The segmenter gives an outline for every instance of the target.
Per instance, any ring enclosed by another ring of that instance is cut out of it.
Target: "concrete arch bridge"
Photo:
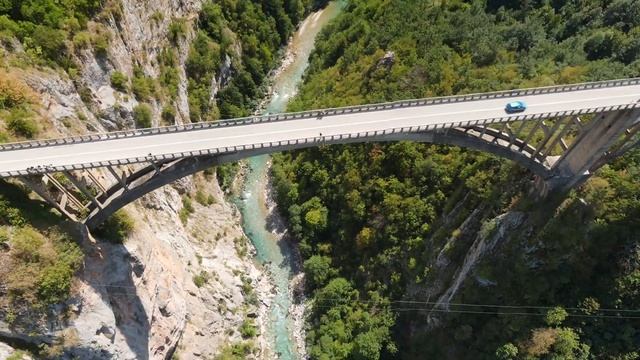
[[[494,154],[516,162],[537,176],[541,195],[554,191],[564,191],[582,182],[600,167],[640,143],[640,78],[433,98],[251,117],[213,122],[105,133],[73,137],[6,144],[0,146],[0,178],[17,178],[71,219],[84,222],[92,229],[120,208],[150,192],[176,180],[215,165],[256,155],[322,145],[407,140],[430,143],[454,145]],[[523,113],[511,114],[505,112],[506,102],[521,100],[529,105]],[[111,178],[98,179],[91,169],[105,168]]]

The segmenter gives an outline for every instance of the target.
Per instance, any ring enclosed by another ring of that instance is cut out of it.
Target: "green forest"
[[[112,1],[106,1],[107,5],[103,8],[103,0],[67,0],[63,1],[49,0],[1,0],[0,5],[0,42],[11,47],[11,43],[15,37],[21,42],[30,58],[43,64],[57,63],[67,69],[71,69],[76,67],[71,56],[75,46],[82,48],[82,44],[91,42],[105,52],[109,40],[98,34],[91,34],[86,31],[89,20],[103,10],[102,17],[111,14],[121,14],[121,9],[114,5]]]
[[[296,26],[310,10],[326,5],[326,0],[274,0],[259,2],[224,0],[205,3],[198,21],[199,30],[192,44],[187,65],[187,71],[189,78],[189,103],[191,111],[191,120],[196,122],[247,116],[253,112],[264,91],[263,83],[270,70],[274,68],[279,59],[278,51],[286,44]],[[211,83],[212,77],[219,75],[220,69],[227,59],[231,60],[231,78],[218,95],[214,103],[210,103]],[[234,48],[240,43],[240,49]]]
[[[527,196],[533,176],[507,160],[459,148],[403,142],[323,147],[277,155],[272,171],[280,209],[287,217],[302,254],[312,306],[306,340],[313,359],[640,359],[640,326],[624,309],[639,309],[640,290],[640,149],[602,168],[588,183],[566,195],[561,204],[532,203]],[[640,2],[634,0],[428,1],[352,0],[334,23],[321,34],[300,92],[290,105],[291,111],[415,98],[640,76]],[[439,270],[438,261],[443,257],[453,264],[460,264],[476,236],[492,236],[501,213],[524,213],[525,222],[475,267],[451,303],[459,304],[514,305],[518,308],[451,306],[451,312],[437,313],[438,325],[432,326],[427,319],[441,281],[454,275]],[[389,52],[393,52],[392,63],[380,61]]]
[[[150,127],[153,123],[152,102],[163,104],[160,124],[174,124],[176,115],[175,103],[179,84],[177,46],[186,46],[189,51],[186,67],[192,121],[206,121],[249,114],[255,107],[255,100],[262,97],[267,74],[278,62],[280,49],[288,40],[296,25],[311,11],[326,4],[324,0],[293,0],[247,1],[225,0],[221,1],[205,1],[197,19],[171,18],[167,36],[167,46],[161,49],[157,59],[159,70],[158,77],[153,77],[143,71],[143,64],[135,62],[131,78],[119,71],[111,72],[109,79],[113,88],[125,95],[133,95],[140,103],[132,112],[136,127]],[[80,51],[86,50],[100,61],[109,62],[114,55],[109,52],[113,35],[105,24],[114,24],[121,30],[124,13],[120,0],[0,0],[0,102],[0,143],[53,135],[38,95],[22,77],[26,72],[51,71],[71,80],[81,98],[90,109],[93,96],[79,74],[84,57],[78,56]],[[31,198],[26,188],[6,181],[0,181],[0,285],[0,316],[12,329],[36,336],[41,329],[37,325],[48,320],[52,308],[63,308],[71,293],[76,272],[82,268],[84,255],[79,245],[78,228],[40,201]],[[136,226],[125,211],[119,211],[95,232],[100,239],[122,243]],[[219,75],[228,55],[230,61],[228,81],[213,102],[210,98],[211,79]],[[59,358],[62,351],[59,346],[43,346],[38,355],[44,358]],[[196,36],[192,42],[184,42],[190,26],[195,28]],[[159,21],[171,15],[156,12],[150,20]],[[56,174],[57,181],[67,184],[67,179]],[[87,121],[86,117],[78,115],[80,121]]]

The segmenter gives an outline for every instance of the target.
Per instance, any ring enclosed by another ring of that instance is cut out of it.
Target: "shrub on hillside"
[[[256,336],[257,336],[257,328],[254,323],[250,318],[246,318],[241,325],[239,330],[243,338],[252,338]]]
[[[133,77],[131,81],[131,88],[133,93],[137,100],[142,101],[148,100],[154,96],[155,90],[155,85],[154,80],[146,75],[141,67],[135,67]]]
[[[175,122],[176,112],[174,107],[170,105],[167,105],[163,108],[161,116],[163,121],[165,125],[173,125]]]
[[[187,31],[186,22],[184,19],[173,19],[169,26],[169,30],[168,32],[169,38],[173,43],[177,43],[180,38],[184,37]]]
[[[57,247],[57,260],[48,266],[43,268],[38,278],[37,291],[39,299],[48,304],[53,304],[63,301],[69,293],[74,274],[81,264],[82,258],[82,253],[80,249],[76,244],[69,242],[61,242]]]
[[[226,345],[222,349],[220,353],[215,358],[215,360],[242,360],[247,358],[250,354],[255,353],[257,349],[252,341],[247,341],[243,342],[230,345]]]
[[[124,74],[122,72],[116,71],[111,74],[111,75],[110,79],[112,87],[117,90],[123,92],[127,92],[128,77]]]
[[[178,214],[180,219],[184,226],[185,225],[186,225],[188,221],[189,216],[193,213],[195,212],[192,201],[191,200],[188,196],[183,196],[182,201],[183,206],[181,210],[180,210]]]
[[[147,104],[143,103],[135,107],[133,111],[133,115],[135,122],[137,128],[147,128],[151,127],[152,123],[152,112],[151,107]]]
[[[15,135],[24,137],[30,139],[34,137],[38,132],[38,128],[36,122],[31,118],[31,114],[25,109],[17,109],[13,110],[6,121],[7,128]]]
[[[34,95],[32,90],[22,81],[14,76],[3,71],[0,71],[0,109],[9,109],[31,103],[34,101]]]
[[[92,40],[91,33],[87,31],[81,31],[74,35],[73,39],[73,43],[76,50],[81,49],[86,49],[90,47]]]
[[[200,288],[209,282],[209,275],[204,271],[202,271],[198,274],[193,276],[193,281],[195,285],[199,288]]]
[[[24,217],[19,209],[12,206],[12,204],[8,201],[0,199],[0,224],[2,224],[20,227],[26,225],[26,221]]]
[[[128,236],[130,235],[134,228],[134,221],[125,210],[121,209],[108,218],[107,220],[96,229],[96,234],[104,239],[114,243],[123,243]]]

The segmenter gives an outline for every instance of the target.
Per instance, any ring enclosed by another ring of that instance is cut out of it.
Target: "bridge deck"
[[[226,148],[318,137],[321,132],[323,136],[344,135],[421,126],[453,127],[480,120],[491,119],[502,122],[512,121],[521,114],[507,115],[504,110],[506,103],[514,99],[526,101],[528,108],[523,114],[528,116],[538,115],[542,118],[573,111],[601,112],[632,104],[637,107],[640,99],[640,85],[631,85],[530,95],[508,96],[498,98],[398,108],[324,116],[320,119],[313,117],[284,121],[266,122],[224,127],[217,127],[198,130],[181,131],[87,142],[53,145],[0,151],[0,177],[14,176],[24,173],[35,167],[47,167],[59,170],[66,167],[148,157],[153,158],[165,155],[215,149],[222,151]]]

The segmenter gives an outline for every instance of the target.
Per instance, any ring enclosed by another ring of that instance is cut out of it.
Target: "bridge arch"
[[[355,137],[318,137],[304,142],[243,150],[216,155],[207,155],[183,158],[178,160],[156,163],[139,169],[125,178],[121,178],[105,191],[103,195],[97,198],[99,206],[93,203],[85,223],[91,229],[98,226],[119,209],[147,194],[179,179],[207,169],[213,166],[235,161],[254,156],[326,145],[373,142],[415,141],[416,142],[457,146],[469,149],[486,152],[511,160],[526,168],[539,177],[545,177],[549,175],[550,168],[543,157],[538,154],[535,148],[524,141],[510,134],[488,127],[479,126],[470,128],[453,128],[428,131],[384,132]]]
[[[516,162],[538,176],[537,189],[542,198],[552,191],[563,192],[580,183],[602,165],[640,143],[640,78],[609,81],[403,101],[234,119],[210,123],[200,123],[87,135],[0,145],[0,178],[17,178],[71,219],[75,220],[80,215],[90,227],[94,227],[119,208],[166,184],[214,165],[255,155],[329,144],[410,140],[428,143],[453,145],[491,153]],[[531,105],[523,114],[504,113],[504,104],[511,99],[523,100]],[[114,185],[104,186],[88,169],[101,168],[109,170],[116,180]],[[130,174],[118,174],[122,167],[134,164],[147,164]]]

